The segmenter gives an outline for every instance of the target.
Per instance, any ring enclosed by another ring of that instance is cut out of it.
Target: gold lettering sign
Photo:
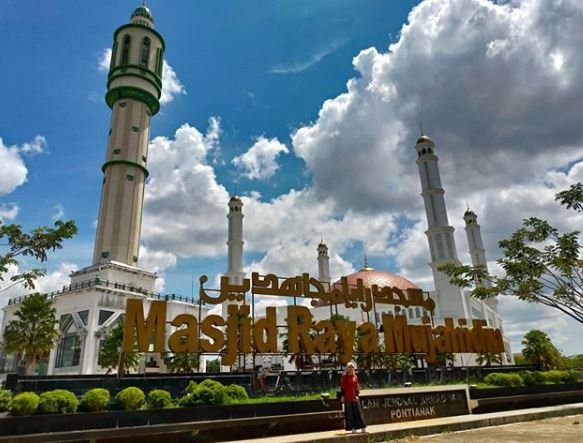
[[[129,353],[137,346],[138,352],[149,352],[153,338],[154,352],[201,352],[222,354],[221,363],[228,366],[235,363],[237,355],[253,351],[259,353],[278,353],[278,333],[275,307],[267,308],[265,317],[254,323],[249,319],[249,306],[234,304],[227,307],[228,316],[226,320],[218,315],[210,315],[201,320],[200,326],[193,315],[181,314],[170,320],[166,319],[167,307],[165,301],[151,301],[149,313],[145,315],[142,299],[131,299],[127,302],[122,350]],[[420,325],[409,325],[404,315],[383,314],[382,319],[385,353],[407,353],[424,354],[428,363],[435,363],[437,353],[501,353],[505,351],[501,330],[488,328],[483,320],[474,320],[471,328],[467,328],[465,319],[458,319],[458,326],[454,325],[453,319],[445,319],[444,326],[431,327],[426,316]],[[338,353],[342,364],[350,361],[354,352],[355,335],[357,339],[358,353],[379,353],[379,335],[374,323],[364,322],[357,326],[356,321],[324,320],[315,323],[309,308],[302,306],[287,306],[288,353]],[[165,348],[165,322],[177,328],[170,336]]]

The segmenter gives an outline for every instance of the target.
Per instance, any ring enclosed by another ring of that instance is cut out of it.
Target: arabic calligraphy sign
[[[243,279],[243,284],[232,284],[227,276],[221,277],[221,286],[218,297],[208,295],[203,286],[209,280],[205,274],[200,277],[200,288],[199,293],[201,301],[211,304],[221,304],[227,301],[244,301],[244,294],[250,292],[257,295],[265,295],[289,297],[300,297],[311,300],[311,306],[317,306],[319,300],[333,305],[343,303],[348,308],[355,308],[359,306],[363,311],[368,312],[373,308],[373,302],[377,304],[391,304],[405,307],[416,306],[422,307],[429,311],[433,311],[435,303],[430,297],[424,298],[423,291],[419,289],[412,289],[402,290],[396,287],[379,287],[375,284],[366,288],[362,279],[356,279],[356,286],[350,287],[347,277],[342,277],[339,283],[332,286],[331,290],[327,291],[324,283],[306,273],[299,276],[284,279],[280,285],[279,278],[274,273],[263,276],[255,272],[251,274],[251,279]]]
[[[312,312],[306,306],[288,305],[286,318],[288,339],[287,354],[336,354],[341,364],[350,361],[355,351],[362,354],[379,353],[380,339],[384,342],[384,353],[423,354],[428,363],[434,363],[438,354],[451,353],[504,353],[501,330],[486,327],[485,320],[472,320],[472,328],[466,327],[467,319],[457,319],[457,327],[451,318],[444,319],[444,325],[434,326],[428,316],[423,317],[420,324],[408,324],[406,316],[399,314],[397,306],[419,306],[431,311],[435,306],[434,301],[418,290],[403,291],[396,288],[378,287],[365,288],[361,279],[352,289],[344,278],[329,291],[325,290],[324,284],[306,274],[286,279],[280,285],[278,276],[271,274],[262,277],[254,272],[251,279],[244,279],[241,284],[232,284],[227,277],[221,278],[221,290],[205,290],[206,276],[200,276],[200,302],[214,304],[227,303],[227,319],[215,314],[200,318],[185,313],[177,315],[174,319],[167,321],[167,301],[151,301],[146,317],[142,299],[127,300],[122,351],[129,352],[136,348],[140,352],[150,352],[150,344],[154,343],[154,352],[221,353],[221,363],[226,366],[234,364],[239,354],[278,354],[278,328],[276,307],[267,307],[264,317],[256,319],[245,299],[245,293],[311,299],[310,305],[315,306],[322,300],[332,305],[342,303],[349,308],[359,307],[368,313],[376,303],[396,305],[395,314],[381,314],[382,327],[367,321],[357,324],[353,321],[327,319],[315,321]],[[167,322],[173,331],[165,344]],[[218,293],[215,298],[206,291]]]

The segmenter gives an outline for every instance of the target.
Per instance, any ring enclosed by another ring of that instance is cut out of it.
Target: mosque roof
[[[347,276],[348,284],[355,287],[357,283],[357,279],[362,279],[365,288],[369,288],[373,285],[377,285],[379,288],[384,287],[396,287],[402,290],[415,289],[420,289],[418,286],[406,278],[390,272],[376,270],[367,266],[358,272],[356,272]],[[322,300],[318,303],[317,307],[325,306],[329,303]],[[337,280],[332,287],[336,287],[340,285],[340,280]]]
[[[132,14],[132,18],[136,16],[141,16],[146,18],[153,22],[154,21],[153,17],[149,8],[143,5],[138,7],[137,7]]]
[[[425,135],[422,135],[418,138],[417,143],[418,144],[425,142],[432,142],[431,138]]]

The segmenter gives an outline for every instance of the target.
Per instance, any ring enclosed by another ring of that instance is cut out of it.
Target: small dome
[[[154,21],[153,17],[149,8],[143,5],[135,9],[131,17],[132,18],[139,16],[146,18],[153,22]]]
[[[240,197],[236,195],[235,195],[231,197],[230,202],[235,202],[242,203],[242,201]]]
[[[477,219],[477,215],[471,210],[469,209],[468,208],[464,214],[464,218],[467,217],[476,217]]]
[[[433,143],[433,142],[430,137],[429,137],[425,135],[421,135],[418,139],[416,144],[420,144],[425,142],[429,142]]]

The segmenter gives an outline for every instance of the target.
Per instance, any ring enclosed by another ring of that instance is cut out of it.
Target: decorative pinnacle
[[[422,135],[423,137],[424,133],[422,125],[422,122],[420,119],[419,124],[421,137]]]

